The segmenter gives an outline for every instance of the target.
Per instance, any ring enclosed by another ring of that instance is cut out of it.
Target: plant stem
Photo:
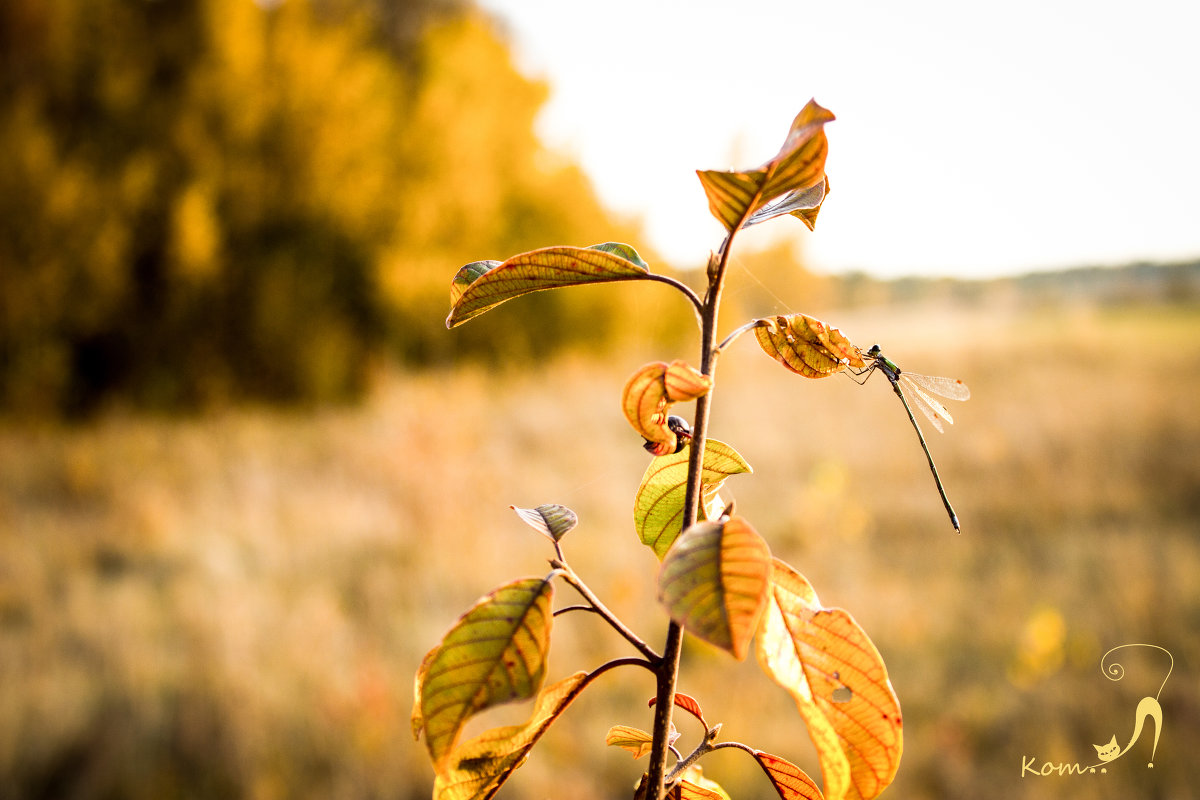
[[[661,662],[661,657],[647,644],[627,627],[608,609],[567,564],[558,559],[551,561],[552,567],[561,571],[562,576],[588,603],[593,611],[598,614],[650,662],[656,665]]]
[[[647,779],[647,800],[663,800],[665,789],[666,760],[683,636],[682,626],[672,620],[668,625],[667,638],[657,672],[657,696],[652,734],[653,740]],[[709,285],[701,309],[701,372],[712,379],[717,355],[716,328],[725,272],[735,230],[728,234],[717,256],[711,257],[708,272]],[[689,467],[681,530],[686,530],[696,522],[699,510],[703,463],[712,394],[711,390],[696,400],[689,456]]]

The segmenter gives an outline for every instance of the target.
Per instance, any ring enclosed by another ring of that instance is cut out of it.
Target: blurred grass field
[[[633,352],[595,364],[574,356],[492,373],[482,369],[390,375],[363,407],[305,414],[249,409],[185,420],[111,414],[83,427],[0,422],[0,798],[427,798],[433,772],[409,729],[413,674],[421,657],[478,595],[513,578],[544,573],[551,550],[507,509],[556,501],[574,507],[583,522],[564,542],[569,560],[612,609],[658,647],[665,619],[653,601],[654,558],[632,534],[631,499],[648,459],[621,414],[617,398],[626,376],[647,359],[694,358],[691,352]],[[881,377],[861,387],[841,377],[809,382],[777,368],[746,336],[721,357],[711,434],[737,447],[756,471],[729,479],[725,496],[815,585],[824,603],[850,609],[881,649],[906,717],[905,751],[892,798],[1194,797],[1200,722],[1200,308],[1157,307],[859,311],[825,317],[863,348],[876,341],[905,369],[961,377],[974,392],[945,436],[925,430],[964,533],[953,534],[905,413]],[[555,727],[500,797],[624,797],[643,765],[602,744],[610,724],[650,725],[651,682],[641,672],[615,673],[593,686]],[[695,642],[687,646],[680,689],[697,697],[724,734],[817,769],[807,735],[790,699],[757,671]],[[1136,642],[1159,644],[1174,654],[1174,671],[1163,689],[1164,729],[1150,770],[1150,736],[1102,775],[1022,777],[1022,759],[1091,764],[1095,745],[1130,736],[1137,700],[1156,691],[1166,670],[1161,652],[1122,650],[1125,681],[1105,681],[1098,662],[1109,647]],[[587,615],[568,615],[556,624],[551,678],[626,650]],[[734,797],[765,797],[770,791],[745,756],[724,751],[703,762]],[[510,722],[526,712],[516,706],[486,720]],[[698,732],[680,721],[685,744]]]

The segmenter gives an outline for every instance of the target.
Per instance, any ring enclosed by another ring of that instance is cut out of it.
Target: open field
[[[365,407],[304,415],[246,409],[185,421],[112,415],[81,429],[0,423],[0,798],[396,798],[428,796],[431,770],[409,731],[411,680],[420,658],[475,597],[512,578],[543,573],[551,550],[507,509],[559,501],[577,510],[583,523],[564,543],[570,561],[610,607],[655,644],[665,623],[650,589],[655,560],[631,533],[631,499],[648,458],[619,411],[618,394],[626,376],[647,359],[689,357],[691,353],[634,352],[598,365],[574,359],[492,375],[480,370],[390,376]],[[860,387],[841,377],[811,382],[782,371],[746,337],[721,357],[712,434],[738,448],[756,474],[731,478],[726,492],[781,556],[809,577],[826,604],[849,608],[882,651],[905,713],[906,746],[897,781],[885,798],[1195,797],[1200,737],[1200,308],[1148,308],[858,312],[827,317],[864,349],[877,339],[903,368],[962,377],[974,392],[945,436],[924,428],[964,531],[953,534],[906,416],[881,376]],[[617,722],[649,727],[652,684],[641,672],[602,679],[571,709],[501,797],[625,797],[641,766],[602,745],[605,730]],[[746,665],[693,642],[686,651],[681,689],[699,698],[710,721],[725,720],[723,734],[816,768],[807,734],[785,693]],[[1144,648],[1121,650],[1127,676],[1118,684],[1103,679],[1098,662],[1107,649],[1126,643],[1156,643],[1174,655],[1174,670],[1161,695],[1164,729],[1149,770],[1151,736],[1102,775],[1022,777],[1022,762],[1094,763],[1093,745],[1129,738],[1138,699],[1156,692],[1167,667],[1164,654]],[[551,677],[626,651],[592,620],[572,614],[558,622]],[[744,757],[724,751],[703,765],[735,797],[765,797],[768,789]]]

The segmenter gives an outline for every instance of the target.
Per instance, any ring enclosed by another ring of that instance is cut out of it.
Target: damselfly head
[[[871,348],[867,352],[867,356],[870,358],[874,358],[878,357],[881,353],[881,348],[879,344],[873,344]]]

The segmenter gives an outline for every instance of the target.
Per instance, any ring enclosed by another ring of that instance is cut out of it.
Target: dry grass
[[[647,459],[620,414],[616,398],[625,376],[645,360],[689,353],[633,353],[598,365],[568,359],[505,377],[478,371],[394,376],[364,408],[302,416],[247,410],[196,421],[111,417],[84,429],[0,427],[0,798],[386,798],[427,796],[431,771],[409,732],[412,675],[420,658],[475,596],[514,577],[544,573],[549,550],[506,507],[560,501],[578,510],[584,523],[565,542],[569,559],[605,600],[653,643],[660,639],[664,619],[652,601],[653,556],[632,536],[629,504]],[[783,557],[811,578],[826,603],[850,608],[883,652],[906,715],[906,749],[895,797],[1195,797],[1188,754],[1200,749],[1199,630],[1200,626],[1200,311],[1158,308],[1147,310],[853,314],[829,318],[864,347],[877,338],[902,367],[963,377],[974,390],[947,435],[926,431],[965,532],[952,533],[904,412],[880,377],[861,388],[839,377],[813,383],[784,373],[743,340],[720,363],[713,434],[739,448],[757,473],[730,479],[728,493]],[[644,675],[616,673],[580,698],[502,797],[624,797],[640,766],[602,746],[604,730],[616,722],[649,726],[650,683]],[[682,689],[698,697],[726,735],[815,766],[803,726],[785,694],[746,665],[694,644],[686,652]],[[1021,758],[1090,763],[1091,745],[1129,736],[1136,699],[1158,687],[1161,663],[1141,652],[1125,656],[1130,675],[1119,685],[1101,678],[1098,658],[1108,647],[1128,642],[1156,642],[1175,654],[1175,670],[1163,693],[1165,727],[1151,771],[1148,738],[1103,776],[1021,778]],[[626,651],[591,619],[570,615],[558,623],[552,667],[556,675]],[[722,752],[705,767],[737,797],[764,797],[768,789],[741,758]]]

